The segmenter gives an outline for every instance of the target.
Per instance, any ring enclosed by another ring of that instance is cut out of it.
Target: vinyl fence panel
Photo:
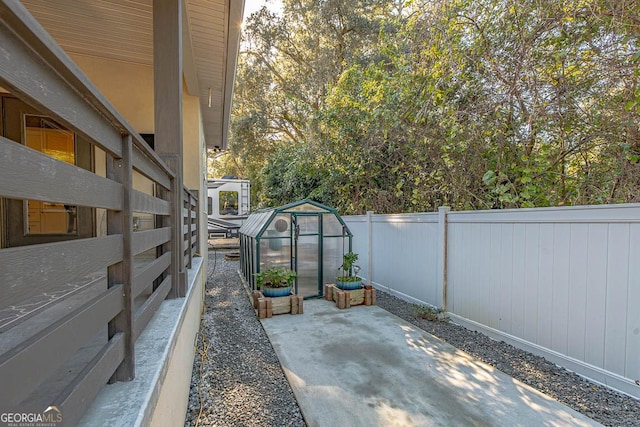
[[[436,306],[441,304],[441,288],[438,277],[438,215],[431,213],[419,214],[381,215],[343,217],[345,221],[354,235],[354,251],[359,254],[358,264],[362,267],[360,275],[367,280],[373,280],[373,284],[383,288],[397,295],[416,303],[426,303]],[[369,261],[371,261],[372,271],[369,275]],[[368,230],[372,230],[370,238]]]

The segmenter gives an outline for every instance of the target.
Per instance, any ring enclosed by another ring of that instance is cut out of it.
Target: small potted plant
[[[360,268],[354,264],[358,258],[358,254],[351,252],[349,252],[343,255],[343,263],[340,268],[343,270],[343,275],[336,278],[336,285],[339,289],[346,290],[352,290],[359,289],[362,283],[362,279],[356,275]]]
[[[257,286],[265,297],[280,297],[290,295],[292,286],[297,274],[288,268],[280,267],[269,267],[268,269],[256,274],[256,280]]]

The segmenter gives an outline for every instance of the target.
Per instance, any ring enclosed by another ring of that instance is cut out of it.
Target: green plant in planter
[[[297,275],[290,269],[282,267],[269,267],[269,268],[255,275],[256,279],[257,287],[282,288],[291,287]]]
[[[351,290],[360,288],[362,279],[356,275],[360,268],[354,264],[358,258],[358,254],[351,252],[349,252],[343,255],[343,263],[341,267],[343,271],[343,275],[336,278],[336,284],[338,288],[346,290]]]
[[[358,278],[354,274],[354,264],[358,258],[358,254],[351,252],[349,252],[343,255],[343,263],[341,267],[343,271],[343,275],[337,279],[344,281],[353,281]]]

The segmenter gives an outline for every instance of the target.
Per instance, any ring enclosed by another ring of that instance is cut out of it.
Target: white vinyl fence
[[[438,213],[350,216],[342,217],[354,234],[353,250],[359,254],[360,275],[376,286],[411,302],[445,308],[453,321],[539,355],[595,381],[640,398],[640,328],[640,204],[482,211],[451,212],[442,207]]]

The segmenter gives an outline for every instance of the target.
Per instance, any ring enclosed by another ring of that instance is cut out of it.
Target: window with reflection
[[[219,191],[219,213],[222,215],[238,215],[238,204],[239,196],[238,192],[234,191]]]
[[[60,160],[75,165],[76,158],[74,133],[54,121],[48,117],[35,115],[24,115],[24,136],[26,146]],[[26,200],[25,218],[26,235],[57,234],[77,234],[77,206],[31,200]]]

